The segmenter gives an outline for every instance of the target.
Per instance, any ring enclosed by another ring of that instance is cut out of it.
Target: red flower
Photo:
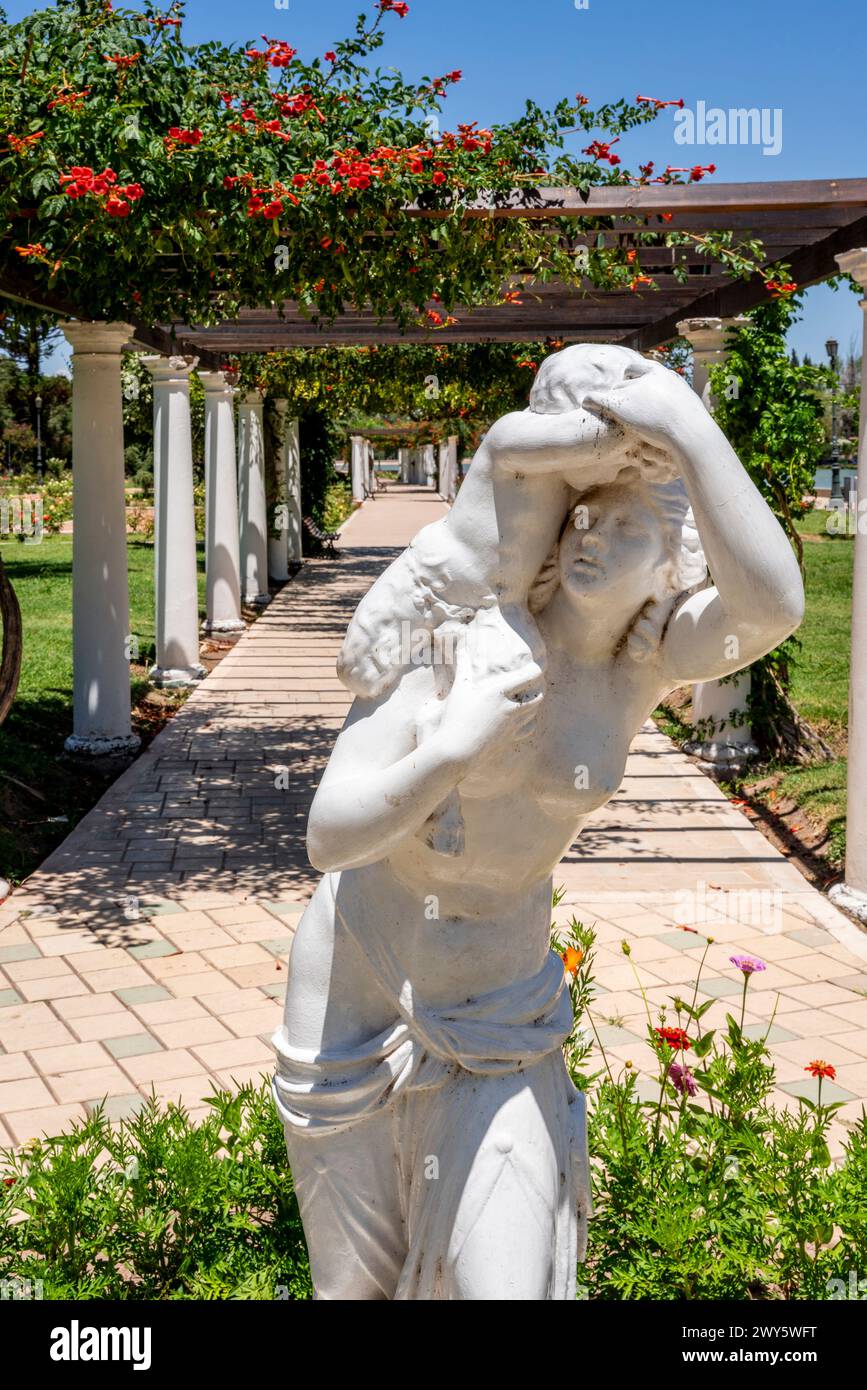
[[[105,61],[112,63],[117,67],[123,69],[131,67],[141,56],[140,52],[129,55],[118,54],[110,55],[103,55]]]
[[[637,95],[636,102],[640,104],[643,103],[653,104],[658,111],[670,106],[678,106],[681,110],[684,106],[684,102],[683,98],[675,100],[663,100]]]
[[[119,197],[112,195],[106,202],[105,209],[108,215],[117,218],[125,218],[129,215],[131,208],[130,203]]]
[[[336,62],[336,53],[332,51],[326,51],[324,56],[326,60],[332,63]]]
[[[279,40],[270,40],[267,55],[269,64],[274,67],[288,67],[297,51],[290,46],[287,42]]]
[[[446,175],[442,170],[437,170],[432,176],[432,182],[436,185],[441,185],[446,182]]]
[[[16,153],[20,153],[39,140],[44,138],[45,132],[39,131],[26,136],[18,136],[11,134],[7,137],[10,148]]]
[[[58,107],[64,107],[68,106],[73,107],[79,105],[86,97],[89,93],[90,89],[86,88],[79,92],[72,91],[64,93],[48,103],[48,111]]]
[[[712,174],[716,172],[716,167],[714,163],[707,166],[695,165],[690,171],[690,181],[700,181],[706,172]]]
[[[834,1066],[821,1060],[814,1060],[803,1069],[817,1079],[822,1079],[827,1078],[832,1080],[836,1080],[836,1071]]]
[[[691,1043],[684,1029],[677,1027],[658,1027],[654,1030],[664,1042],[670,1047],[676,1050],[687,1050],[691,1047]]]
[[[780,282],[772,280],[767,280],[766,287],[774,298],[782,298],[792,294],[798,289],[798,285],[794,282]]]
[[[582,152],[589,155],[594,159],[607,161],[612,166],[620,163],[620,157],[616,154],[611,154],[611,149],[614,144],[618,142],[619,137],[615,137],[615,139],[609,142],[594,141],[587,147]]]
[[[280,199],[275,199],[262,208],[262,216],[268,219],[278,218],[284,209],[283,203]]]
[[[187,129],[175,126],[169,129],[168,136],[163,138],[165,143],[173,142],[178,144],[190,146],[197,146],[201,141],[203,137],[203,133],[199,128]]]
[[[144,195],[144,189],[139,183],[131,183],[121,187],[117,190],[125,196],[129,201],[137,201]]]

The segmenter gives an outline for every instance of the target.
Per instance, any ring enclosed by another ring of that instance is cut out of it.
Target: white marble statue
[[[309,858],[325,873],[299,925],[291,956],[275,1087],[308,1243],[317,1298],[329,1299],[572,1299],[589,1208],[584,1106],[567,1075],[560,1045],[572,1026],[562,961],[549,950],[552,873],[591,811],[605,803],[620,784],[631,739],[662,696],[681,683],[716,678],[746,665],[791,633],[802,617],[803,589],[790,544],[701,401],[677,375],[629,350],[593,345],[568,348],[543,362],[526,411],[506,415],[490,429],[447,518],[424,529],[372,587],[350,624],[339,669],[357,696],[313,802],[308,829]],[[706,555],[715,586],[702,587]]]

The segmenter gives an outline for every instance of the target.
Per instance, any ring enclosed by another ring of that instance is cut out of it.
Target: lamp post
[[[42,453],[42,410],[43,400],[40,394],[35,397],[37,434],[36,443],[37,475],[38,482],[41,486],[43,474]]]
[[[831,479],[830,500],[842,499],[842,493],[840,483],[840,467],[838,441],[838,422],[837,403],[838,379],[838,344],[836,340],[830,338],[826,343],[826,350],[834,376],[831,399],[831,453],[829,462],[831,467]]]

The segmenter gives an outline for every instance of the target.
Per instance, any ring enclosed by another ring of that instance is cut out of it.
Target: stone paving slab
[[[350,701],[333,668],[349,615],[376,575],[422,525],[442,514],[445,505],[433,490],[393,486],[354,514],[342,530],[339,560],[309,560],[140,757],[0,911],[0,1145],[63,1129],[103,1100],[112,1119],[134,1113],[148,1094],[182,1101],[196,1118],[212,1085],[232,1086],[271,1071],[270,1036],[279,1020],[291,934],[318,877],[305,858],[304,839],[308,806]],[[596,923],[598,996],[592,1014],[610,1062],[649,1066],[645,1008],[633,964],[654,1011],[678,992],[690,999],[707,936],[712,936],[699,987],[712,1026],[740,1008],[740,977],[729,955],[757,954],[768,966],[751,980],[746,1019],[751,1031],[767,1030],[778,1071],[778,1102],[795,1108],[798,1094],[816,1095],[803,1067],[816,1056],[835,1063],[842,1120],[854,1120],[867,1093],[867,936],[837,911],[662,734],[649,723],[635,740],[622,786],[564,858],[554,880],[567,890],[556,917]]]

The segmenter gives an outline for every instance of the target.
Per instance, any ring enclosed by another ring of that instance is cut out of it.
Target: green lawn
[[[791,695],[799,714],[815,727],[838,756],[827,762],[809,766],[772,764],[758,767],[745,784],[745,794],[767,806],[787,830],[810,829],[809,844],[833,869],[841,865],[845,854],[846,750],[851,629],[851,602],[854,546],[851,538],[832,536],[827,531],[828,512],[819,510],[808,513],[797,525],[804,540],[806,609],[804,621],[797,635],[801,644],[793,662]],[[691,735],[683,721],[689,710],[677,700],[656,712],[660,727],[679,743]]]
[[[17,881],[31,871],[97,799],[110,779],[105,773],[59,762],[64,740],[72,729],[71,536],[46,537],[40,544],[6,543],[3,548],[3,561],[21,605],[24,639],[22,670],[17,697],[5,724],[0,729],[0,876]],[[135,698],[147,691],[144,667],[152,656],[154,639],[153,545],[147,541],[129,539],[130,629],[139,640],[140,664],[131,671]],[[199,546],[200,610],[204,602],[204,555]]]
[[[805,520],[812,528],[800,527],[805,534],[822,535],[822,539],[804,543],[806,606],[805,619],[797,635],[802,644],[794,666],[792,693],[795,705],[804,718],[816,725],[833,744],[841,739],[848,724],[848,692],[851,637],[851,601],[854,545],[852,539],[827,537],[820,529],[822,513],[810,513]]]

